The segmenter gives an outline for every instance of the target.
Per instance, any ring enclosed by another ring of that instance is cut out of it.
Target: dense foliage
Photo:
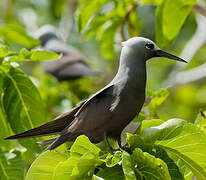
[[[192,70],[204,64],[206,56],[205,52],[206,46],[199,46],[195,56],[190,60],[186,68],[169,61],[160,59],[148,63],[148,73],[147,96],[144,106],[138,117],[133,120],[133,125],[136,129],[134,134],[127,133],[122,135],[122,141],[126,144],[124,148],[114,154],[110,153],[104,142],[97,144],[92,144],[86,136],[79,136],[73,144],[69,142],[52,151],[48,151],[36,156],[45,149],[39,146],[36,141],[47,139],[46,137],[8,141],[3,140],[7,136],[30,129],[49,121],[56,116],[68,110],[77,103],[104,86],[111,79],[116,71],[121,47],[120,42],[134,36],[143,36],[151,38],[162,48],[168,48],[172,51],[180,53],[199,27],[196,13],[204,11],[204,9],[198,10],[197,0],[91,0],[70,1],[64,0],[31,1],[25,0],[0,0],[0,128],[0,179],[92,179],[97,180],[134,179],[191,180],[194,176],[199,180],[206,180],[206,134],[205,130],[206,118],[204,111],[199,112],[200,108],[206,108],[206,88],[203,77],[193,82],[182,83],[176,82],[178,72]],[[104,72],[98,77],[85,78],[68,82],[59,82],[53,77],[44,73],[40,67],[38,61],[54,60],[62,56],[52,52],[39,49],[40,41],[34,38],[34,28],[49,23],[57,26],[64,40],[68,36],[68,43],[78,48],[87,57],[90,64]],[[111,140],[112,145],[116,148],[117,144]],[[165,84],[173,85],[165,88]],[[202,5],[206,4],[203,0]]]

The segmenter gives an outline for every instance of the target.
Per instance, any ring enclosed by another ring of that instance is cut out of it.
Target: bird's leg
[[[107,139],[106,132],[104,132],[104,139],[111,152],[114,153],[117,151],[121,150],[119,149],[113,149],[109,143]]]

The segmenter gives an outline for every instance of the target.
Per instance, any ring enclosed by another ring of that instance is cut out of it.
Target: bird
[[[119,148],[122,148],[120,136],[123,130],[133,119],[140,112],[145,100],[146,72],[146,61],[154,57],[164,57],[186,63],[186,61],[181,58],[168,53],[162,50],[152,41],[143,37],[134,37],[122,42],[122,48],[120,56],[120,61],[118,70],[115,76],[111,82],[103,88],[78,104],[74,108],[51,121],[38,127],[6,138],[7,139],[16,139],[33,137],[44,136],[52,134],[59,134],[59,136],[41,142],[42,145],[49,145],[44,151],[52,150],[64,143],[68,141],[74,141],[78,136],[83,135],[87,136],[92,143],[98,143],[104,140],[111,152],[117,151],[108,143],[108,138],[113,139],[118,142]]]
[[[57,30],[54,26],[50,25],[44,25],[35,32],[34,35],[37,38],[41,41],[41,44],[44,49],[55,52],[59,54],[62,54],[62,56],[59,60],[45,61],[41,62],[42,67],[45,72],[50,74],[57,78],[59,82],[60,81],[67,81],[89,76],[98,75],[100,72],[90,67],[83,56],[78,50],[71,46],[64,43],[62,39],[60,37],[57,32]]]

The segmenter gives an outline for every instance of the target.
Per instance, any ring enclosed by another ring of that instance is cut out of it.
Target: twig
[[[206,18],[206,9],[205,9],[199,5],[197,4],[195,4],[192,9],[194,12],[197,12],[203,16],[205,16]]]
[[[132,5],[128,10],[125,16],[122,24],[120,28],[120,32],[122,41],[125,41],[126,40],[124,28],[125,24],[128,22],[130,13],[134,10],[136,9],[137,5]]]
[[[200,114],[202,117],[206,119],[206,116],[202,109],[200,109]]]

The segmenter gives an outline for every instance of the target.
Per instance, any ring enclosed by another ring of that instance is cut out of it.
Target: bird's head
[[[42,46],[43,46],[50,40],[55,38],[56,39],[60,39],[59,35],[58,34],[57,30],[54,26],[50,25],[45,25],[41,27],[36,31],[34,36],[41,41]]]
[[[131,38],[126,41],[122,42],[122,46],[130,49],[130,52],[133,52],[134,56],[135,54],[138,56],[142,56],[145,61],[151,58],[156,57],[164,57],[178,61],[187,63],[187,62],[179,57],[173,55],[162,50],[152,41],[146,38],[140,37],[134,37],[132,38]]]

